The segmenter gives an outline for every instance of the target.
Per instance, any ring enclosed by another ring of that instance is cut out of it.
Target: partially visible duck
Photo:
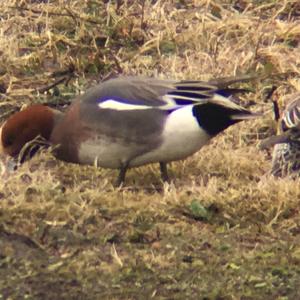
[[[58,146],[55,152],[56,157],[64,161],[82,164],[96,164],[101,167],[120,170],[117,185],[121,184],[124,180],[127,169],[151,163],[159,163],[163,181],[168,180],[167,163],[173,161],[184,159],[196,152],[212,138],[230,126],[243,120],[255,118],[257,114],[253,113],[230,100],[231,95],[246,90],[231,88],[227,85],[240,80],[236,79],[220,85],[215,82],[164,80],[137,77],[122,77],[106,81],[90,89],[75,100],[64,114],[43,105],[33,105],[22,111],[15,113],[3,124],[0,130],[0,152],[15,158],[24,145],[39,135],[53,144]]]
[[[278,134],[270,137],[262,142],[261,148],[264,149],[274,146],[272,157],[272,163],[271,174],[277,177],[281,177],[290,176],[294,177],[300,175],[300,93],[296,93],[291,95],[286,96],[285,102],[289,103],[283,111],[279,120]]]

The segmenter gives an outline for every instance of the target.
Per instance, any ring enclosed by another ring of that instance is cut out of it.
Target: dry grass
[[[255,81],[248,86],[256,91],[241,100],[247,105],[256,104],[251,109],[266,112],[265,116],[254,122],[246,122],[229,129],[191,158],[172,164],[173,184],[163,186],[159,180],[158,167],[153,165],[131,170],[128,175],[127,187],[121,190],[112,187],[117,172],[73,165],[56,161],[50,154],[44,153],[25,164],[15,173],[0,182],[0,296],[4,299],[275,299],[298,299],[300,280],[300,184],[299,180],[275,180],[265,175],[270,167],[270,154],[258,151],[257,146],[260,139],[275,131],[276,125],[272,120],[272,103],[264,98],[274,84],[278,87],[276,94],[279,100],[285,95],[300,89],[299,21],[300,7],[297,1],[204,0],[200,1],[113,1],[14,0],[1,2],[0,23],[0,60],[1,119],[26,104],[41,102],[56,106],[67,105],[74,96],[102,79],[118,74],[141,74],[168,78],[205,79],[255,72],[268,73],[285,73],[285,75]],[[64,82],[51,88],[58,81]]]

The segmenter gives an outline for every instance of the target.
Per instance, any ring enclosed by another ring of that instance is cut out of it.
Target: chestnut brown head
[[[14,157],[18,155],[24,145],[28,142],[34,139],[39,135],[45,139],[49,140],[57,118],[61,113],[43,105],[36,104],[29,107],[21,111],[14,114],[7,119],[2,126],[0,130],[0,153],[2,153]]]

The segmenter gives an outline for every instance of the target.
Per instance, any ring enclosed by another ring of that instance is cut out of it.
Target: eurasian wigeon
[[[286,107],[283,111],[279,119],[278,134],[265,140],[261,144],[261,148],[264,149],[274,146],[272,157],[272,163],[271,174],[277,177],[291,176],[294,177],[300,175],[300,93],[296,93],[291,95],[285,96],[285,102],[288,103]]]
[[[257,114],[253,113],[230,100],[229,97],[238,92],[245,92],[245,90],[227,87],[232,83],[240,81],[236,79],[220,85],[215,82],[163,80],[137,77],[121,77],[106,81],[90,89],[84,94],[78,97],[70,106],[65,114],[43,105],[33,105],[13,115],[2,125],[0,135],[0,152],[13,157],[17,156],[24,145],[39,135],[57,146],[55,152],[56,158],[69,162],[84,164],[96,164],[101,167],[120,170],[117,182],[119,186],[124,180],[127,169],[151,163],[159,163],[163,182],[168,180],[167,163],[178,160],[184,159],[196,152],[212,138],[230,126],[243,120],[255,118]]]

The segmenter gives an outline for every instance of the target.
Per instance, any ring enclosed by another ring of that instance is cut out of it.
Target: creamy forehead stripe
[[[120,110],[140,110],[151,109],[154,107],[143,105],[136,105],[127,103],[119,102],[113,99],[108,99],[110,100],[107,100],[98,104],[98,107],[102,109],[107,109]]]

